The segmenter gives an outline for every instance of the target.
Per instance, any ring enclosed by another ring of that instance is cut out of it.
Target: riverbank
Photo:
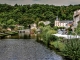
[[[19,32],[10,31],[12,32],[0,33],[0,38],[10,35],[13,35],[18,33]]]
[[[46,45],[44,41],[40,40],[36,41],[44,46],[48,47],[46,48],[52,51],[55,51],[56,53],[57,54],[61,56],[62,56],[63,60],[70,60],[72,59],[68,56],[64,55],[62,51],[65,45],[62,43],[58,41],[52,42],[50,42],[49,46]]]
[[[49,49],[56,52],[58,54],[63,57],[64,60],[80,60],[80,53],[79,55],[80,51],[80,39],[70,39],[58,38],[58,40],[54,41],[50,41],[47,45],[44,40],[37,40],[38,42],[45,46]]]

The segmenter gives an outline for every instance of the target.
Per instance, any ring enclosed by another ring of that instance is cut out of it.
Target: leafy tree
[[[14,25],[16,22],[12,19],[11,19],[7,21],[7,25]]]
[[[76,5],[62,6],[57,6],[51,5],[45,4],[47,5],[42,4],[38,4],[26,5],[20,5],[16,4],[13,6],[6,4],[0,4],[0,24],[6,24],[10,22],[8,20],[12,19],[17,22],[15,23],[18,24],[26,26],[25,27],[29,24],[30,24],[32,23],[27,20],[34,21],[36,21],[38,17],[39,19],[39,21],[46,21],[47,20],[51,22],[51,23],[55,23],[54,22],[56,18],[54,17],[58,16],[60,16],[58,17],[62,20],[66,20],[64,19],[68,20],[72,20],[73,19],[73,15],[74,11],[80,9],[80,4]]]
[[[44,27],[41,28],[42,32],[41,31],[41,36],[43,40],[43,43],[44,41],[47,46],[48,46],[51,40],[55,41],[54,40],[54,38],[53,40],[54,36],[51,35],[56,33],[55,29],[54,31],[50,26],[46,26]],[[55,38],[55,39],[56,39],[57,38]]]
[[[45,26],[43,22],[41,22],[40,21],[39,26],[43,26],[44,27]]]

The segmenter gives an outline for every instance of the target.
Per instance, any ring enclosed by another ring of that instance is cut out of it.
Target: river
[[[57,55],[55,52],[50,50],[41,44],[36,42],[35,39],[1,39],[0,42],[0,60],[63,60],[61,56]]]

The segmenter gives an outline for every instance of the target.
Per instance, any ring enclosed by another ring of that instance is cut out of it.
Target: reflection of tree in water
[[[31,39],[31,38],[30,34],[24,34],[24,37],[22,38],[27,39]]]

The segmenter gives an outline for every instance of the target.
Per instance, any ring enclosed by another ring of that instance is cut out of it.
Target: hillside
[[[75,5],[63,6],[59,6],[49,5],[45,4],[47,5],[40,4],[26,5],[18,5],[16,4],[13,6],[6,4],[0,4],[0,25],[16,25],[14,24],[24,25],[25,27],[32,23],[35,23],[33,22],[37,21],[38,18],[39,21],[43,20],[41,21],[46,21],[47,20],[52,22],[53,23],[56,18],[56,16],[59,16],[60,20],[66,20],[64,19],[68,20],[72,20],[73,18],[73,12],[78,9],[80,9],[80,3],[79,5]]]

